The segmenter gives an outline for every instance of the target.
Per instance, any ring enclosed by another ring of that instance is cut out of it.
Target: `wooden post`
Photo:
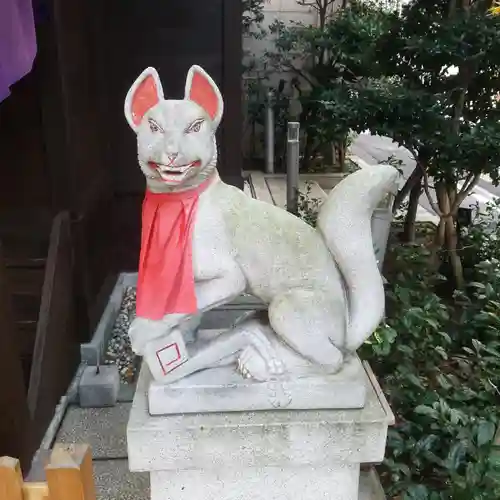
[[[42,482],[38,483],[23,483],[23,479],[19,460],[8,457],[0,457],[0,500],[50,500],[47,484]]]
[[[22,486],[23,482],[19,460],[8,457],[0,457],[0,499],[5,500],[23,500]]]
[[[92,468],[92,463],[90,447],[87,445],[56,445],[53,451],[49,465],[45,468],[50,495],[50,500],[96,500],[96,496]]]
[[[45,468],[46,482],[23,482],[19,460],[8,457],[0,457],[0,500],[96,500],[96,495],[93,477],[91,451],[89,445],[56,445],[51,455],[49,463]]]

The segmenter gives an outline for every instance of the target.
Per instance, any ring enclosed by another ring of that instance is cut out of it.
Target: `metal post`
[[[299,122],[288,122],[287,139],[287,210],[296,215],[298,211],[298,192],[299,170],[299,136],[300,126]]]
[[[274,119],[273,98],[273,94],[270,90],[267,95],[266,118],[265,122],[266,152],[266,162],[265,169],[267,174],[274,174],[274,158],[275,154],[274,149]]]

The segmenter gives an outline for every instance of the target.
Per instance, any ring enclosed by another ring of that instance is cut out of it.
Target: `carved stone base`
[[[265,410],[280,409],[296,410],[311,409],[347,409],[362,408],[366,400],[367,377],[359,357],[354,357],[346,363],[341,372],[335,375],[287,379],[268,382],[259,382],[243,378],[232,366],[211,369],[192,375],[174,383],[166,385],[152,381],[148,393],[149,413],[155,415]]]
[[[129,465],[132,471],[149,471],[151,482],[151,500],[185,499],[210,500],[301,500],[307,498],[320,498],[326,500],[371,500],[379,497],[363,493],[360,481],[360,465],[364,463],[380,463],[384,457],[387,429],[393,422],[393,415],[368,367],[364,366],[367,385],[366,402],[362,409],[341,410],[273,411],[203,413],[183,415],[151,416],[148,411],[147,392],[151,379],[148,369],[143,365],[130,416],[127,431]]]
[[[194,471],[188,470],[151,473],[151,500],[193,499],[206,500],[304,500],[311,499],[359,500],[359,464],[347,464],[333,463],[326,467],[312,469],[308,467],[297,468],[228,468],[222,471]]]

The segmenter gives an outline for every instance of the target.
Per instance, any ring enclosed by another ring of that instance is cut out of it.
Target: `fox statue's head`
[[[137,133],[138,155],[139,165],[146,178],[148,186],[153,192],[166,192],[174,190],[180,190],[197,185],[213,173],[216,167],[217,152],[216,148],[215,133],[223,115],[223,102],[221,94],[217,86],[210,76],[199,66],[192,66],[188,72],[183,100],[164,100],[162,87],[157,71],[153,68],[148,68],[141,73],[128,92],[125,101],[125,115],[130,127]]]

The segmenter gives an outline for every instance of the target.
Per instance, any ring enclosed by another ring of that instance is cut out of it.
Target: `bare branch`
[[[296,67],[291,63],[286,63],[285,66],[287,66],[290,70],[294,72],[308,82],[311,86],[315,87],[315,83],[300,69]]]
[[[434,201],[431,196],[429,188],[428,175],[424,167],[418,162],[417,161],[417,166],[422,169],[424,184],[424,190],[427,198],[432,208],[438,216],[443,217],[444,215],[437,204]]]
[[[458,193],[459,195],[463,193],[467,190],[470,183],[474,179],[474,175],[473,173],[469,173],[463,184],[462,188],[460,189]]]
[[[404,148],[405,148],[410,152],[417,163],[418,165],[418,159],[417,161],[418,156],[417,152],[412,146],[405,144],[404,143]],[[400,143],[403,144],[403,143],[404,142]]]
[[[305,0],[297,0],[297,4],[301,6],[305,6],[312,7],[316,10],[319,11],[323,9],[324,8],[323,1],[324,0],[313,0],[309,1]],[[328,5],[329,4],[329,0],[327,0]]]
[[[464,200],[471,192],[478,183],[481,177],[481,173],[473,175],[473,178],[471,173],[468,179],[471,178],[468,183],[466,182],[456,197],[452,210],[453,211],[457,210],[458,208]]]

